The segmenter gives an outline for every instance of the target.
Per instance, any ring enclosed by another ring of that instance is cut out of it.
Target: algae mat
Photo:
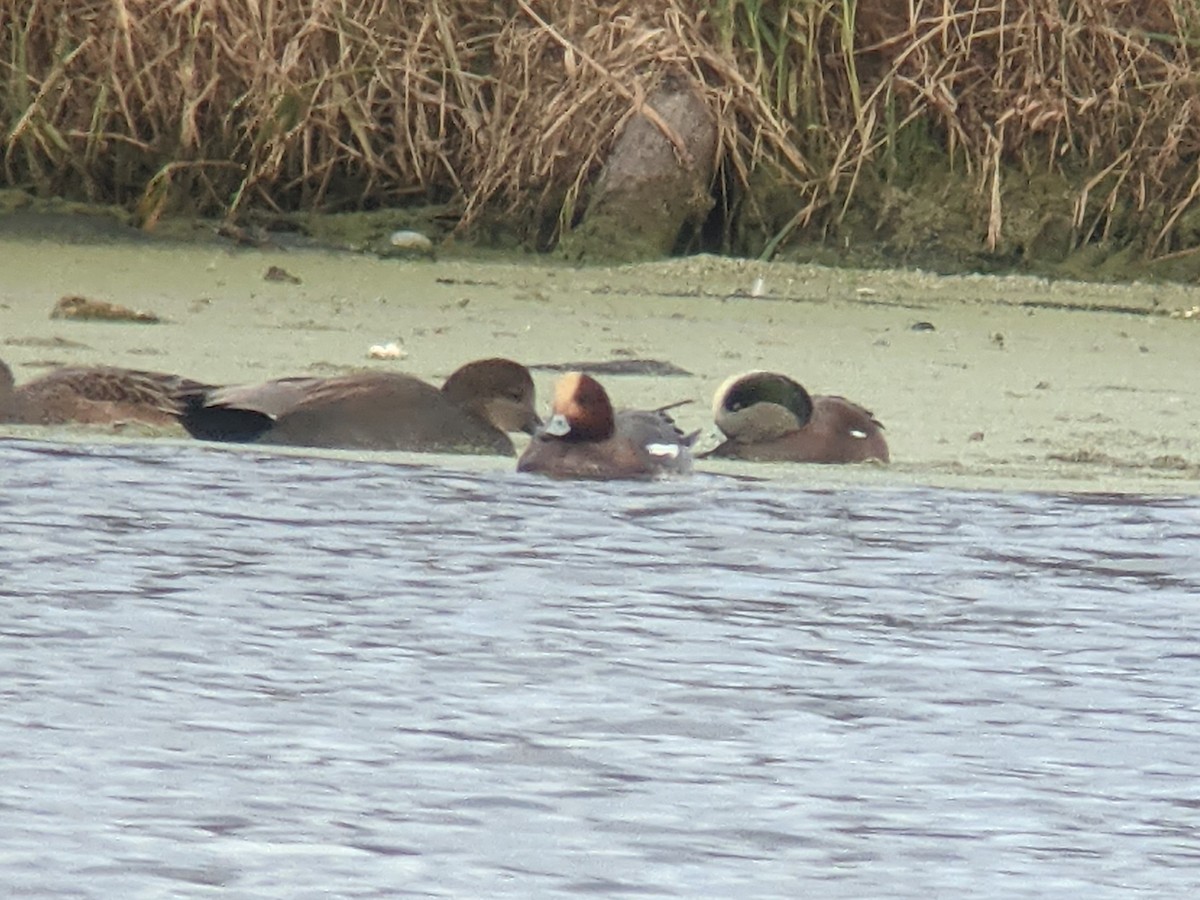
[[[870,407],[885,424],[894,459],[892,466],[839,467],[702,462],[705,471],[818,487],[937,485],[979,488],[1195,493],[1200,491],[1200,316],[1200,291],[1184,285],[1101,285],[1013,276],[937,276],[915,271],[850,270],[700,257],[615,268],[553,266],[539,259],[402,261],[327,252],[235,249],[215,245],[79,244],[0,239],[0,351],[21,382],[59,364],[98,363],[165,370],[220,384],[296,374],[328,374],[366,367],[402,369],[437,381],[468,359],[503,354],[531,365],[597,361],[657,360],[689,374],[612,374],[602,377],[618,405],[653,406],[690,399],[676,414],[684,429],[701,429],[701,448],[717,443],[710,412],[711,392],[728,374],[757,367],[786,372],[817,393],[841,393]],[[69,293],[121,304],[161,316],[159,324],[50,319],[53,304]],[[131,439],[127,432],[7,428],[6,435],[73,441]],[[438,465],[508,470],[511,460],[437,458]],[[404,351],[401,359],[369,359],[369,347],[394,342]],[[556,372],[534,369],[540,397],[547,397]],[[177,433],[134,435],[136,439],[180,439]]]

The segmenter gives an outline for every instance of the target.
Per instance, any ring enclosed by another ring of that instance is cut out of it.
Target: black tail
[[[244,443],[257,440],[273,426],[273,419],[262,413],[244,409],[208,405],[209,390],[190,390],[185,388],[174,395],[179,408],[177,415],[180,422],[190,435],[201,440]]]

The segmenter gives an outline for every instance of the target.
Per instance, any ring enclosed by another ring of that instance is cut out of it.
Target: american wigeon
[[[757,371],[733,376],[723,383],[714,396],[713,411],[716,424],[728,439],[706,455],[752,461],[790,461],[823,463],[888,462],[890,457],[882,426],[868,410],[840,396],[811,396],[799,383],[782,374]]]
[[[452,373],[440,390],[414,376],[396,373],[363,372],[327,378],[299,377],[184,394],[180,420],[190,434],[203,440],[283,444],[297,446],[437,452],[514,454],[514,446],[505,431],[533,433],[540,424],[534,405],[534,385],[527,368],[515,362],[497,358],[470,362]]]
[[[615,413],[605,389],[590,376],[577,371],[563,375],[556,384],[551,418],[535,436],[518,461],[518,471],[538,473],[560,478],[644,478],[661,474],[690,472],[692,465],[690,446],[694,435],[685,437],[664,410],[623,410]]]
[[[93,424],[109,424],[136,422],[157,426],[173,424],[177,415],[176,394],[188,390],[207,390],[211,387],[173,374],[103,366],[76,366],[60,368],[15,387],[12,370],[0,360],[0,422],[41,425],[76,423]]]

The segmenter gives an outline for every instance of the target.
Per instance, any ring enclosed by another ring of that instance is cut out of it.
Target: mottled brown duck
[[[104,366],[72,366],[60,368],[20,385],[14,384],[13,374],[8,365],[0,360],[0,422],[37,425],[76,424],[115,424],[135,422],[158,426],[173,424],[179,412],[177,396],[189,391],[212,390],[210,386],[174,374]]]

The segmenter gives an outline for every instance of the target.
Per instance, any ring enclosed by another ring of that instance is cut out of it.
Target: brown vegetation
[[[0,0],[0,108],[3,178],[14,187],[135,207],[143,224],[174,208],[233,217],[255,210],[376,208],[419,200],[451,203],[463,228],[504,215],[539,246],[550,246],[573,222],[613,140],[662,78],[683,71],[698,83],[719,127],[716,194],[726,245],[768,253],[794,234],[837,230],[855,203],[883,203],[880,185],[910,184],[924,176],[963,180],[980,246],[1001,252],[1012,242],[1007,212],[1015,205],[1036,205],[1031,235],[1059,221],[1069,247],[1105,241],[1162,258],[1200,245],[1200,99],[1197,94],[1200,11],[1190,0],[935,0],[614,0],[593,4],[551,0]],[[1051,198],[1027,196],[1044,175],[1064,186]]]

